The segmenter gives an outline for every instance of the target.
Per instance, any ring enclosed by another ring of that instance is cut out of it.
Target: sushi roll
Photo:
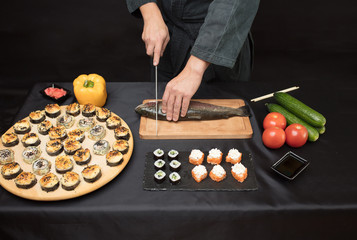
[[[114,135],[117,140],[123,139],[125,140],[129,140],[130,136],[130,134],[129,129],[123,126],[121,126],[114,129]]]
[[[33,187],[37,182],[37,180],[34,174],[30,172],[21,172],[15,179],[14,181],[17,187],[23,189],[29,189]]]
[[[82,143],[84,141],[85,135],[83,130],[79,129],[75,129],[70,131],[69,130],[68,134],[67,134],[70,139],[74,139]]]
[[[241,162],[242,157],[242,153],[240,153],[237,149],[231,148],[233,149],[230,149],[227,156],[226,157],[226,162],[231,162],[229,163],[235,164]]]
[[[25,119],[21,120],[15,123],[13,127],[15,133],[18,134],[23,134],[27,133],[31,131],[31,126],[29,121]]]
[[[156,182],[160,184],[160,183],[164,182],[164,181],[166,177],[166,173],[164,171],[160,170],[159,170],[154,174],[154,178]]]
[[[60,154],[63,150],[63,145],[61,141],[58,139],[54,139],[56,140],[50,140],[50,141],[46,143],[46,152],[51,156],[56,156]]]
[[[176,172],[180,171],[181,167],[181,163],[180,162],[176,160],[172,160],[169,165],[170,165],[170,170],[174,172]]]
[[[58,177],[54,174],[52,173],[48,173],[41,178],[39,182],[42,190],[47,191],[45,192],[55,191],[59,186],[59,181]]]
[[[106,131],[104,127],[100,125],[97,125],[95,126],[90,130],[89,135],[88,137],[92,140],[96,141],[100,140],[104,138],[106,134]]]
[[[63,144],[65,153],[69,155],[73,155],[76,151],[82,148],[82,146],[80,142],[74,139],[70,138],[66,140],[65,141]]]
[[[121,139],[122,140],[118,140],[114,142],[113,147],[112,145],[113,150],[117,150],[121,152],[123,154],[127,153],[129,148],[129,144],[128,141]]]
[[[14,161],[14,151],[11,149],[1,149],[0,152],[0,164],[3,165],[10,163]]]
[[[25,148],[23,152],[22,153],[22,157],[25,163],[32,164],[35,160],[39,159],[42,153],[42,152],[39,147],[31,146],[26,148]]]
[[[209,175],[211,179],[217,182],[219,182],[226,178],[226,172],[222,166],[220,165],[215,165],[210,172]]]
[[[156,170],[164,170],[165,168],[165,161],[161,159],[159,159],[154,162],[154,166]]]
[[[223,154],[219,149],[215,148],[209,151],[209,155],[207,157],[207,162],[211,164],[216,165],[221,163]]]
[[[94,154],[99,155],[106,155],[110,148],[109,142],[105,140],[100,140],[96,142],[93,146],[93,150]]]
[[[51,122],[47,120],[45,120],[41,122],[37,127],[39,133],[43,135],[47,135],[48,134],[50,130],[53,126]]]
[[[206,167],[203,165],[198,165],[194,167],[191,172],[192,176],[193,177],[195,181],[199,183],[200,182],[207,177],[208,173]]]
[[[190,154],[189,157],[189,162],[194,165],[201,165],[203,163],[204,157],[204,153],[201,151],[197,149],[193,149]]]
[[[43,110],[36,110],[38,111],[34,111],[29,114],[29,118],[31,123],[36,124],[40,123],[46,119],[46,116]]]
[[[86,117],[93,117],[95,115],[96,111],[96,106],[92,104],[88,103],[89,104],[85,104],[83,107],[82,111],[82,115]]]
[[[105,122],[111,115],[111,111],[106,108],[97,108],[96,111],[96,116],[97,120],[101,122]]]
[[[90,118],[84,117],[86,118],[83,118],[79,120],[77,125],[79,129],[85,131],[85,132],[90,130],[91,128],[95,126],[95,122],[94,118]]]
[[[171,172],[173,173],[170,173],[169,177],[171,184],[175,185],[179,183],[181,179],[180,175],[176,172]]]
[[[53,127],[50,129],[48,135],[49,133],[49,138],[52,140],[58,139],[62,141],[67,138],[67,132],[65,127],[63,126],[56,126],[58,127]]]
[[[61,110],[58,104],[47,104],[45,107],[45,112],[47,116],[51,118],[55,118],[59,116],[61,114]]]
[[[62,174],[66,173],[67,172],[72,170],[74,165],[72,160],[71,160],[69,156],[65,155],[60,155],[62,156],[57,156],[55,160],[55,168],[57,173]]]
[[[87,147],[86,149],[81,149],[75,152],[73,156],[73,158],[78,165],[84,165],[89,163],[91,159],[91,156],[90,151]]]
[[[15,162],[10,162],[12,163],[5,164],[1,169],[1,173],[4,178],[8,180],[16,178],[22,171],[22,170],[19,164]]]
[[[32,167],[33,172],[37,175],[41,175],[40,176],[47,174],[49,172],[50,172],[51,167],[51,163],[48,160],[44,159],[41,158],[33,162]]]
[[[92,183],[96,181],[100,178],[102,174],[101,172],[101,168],[97,165],[90,165],[92,166],[88,166],[82,170],[82,175],[83,179],[87,182]]]
[[[113,151],[109,151],[106,156],[106,161],[108,166],[116,166],[120,165],[123,161],[123,155],[120,151],[114,150]]]
[[[73,103],[67,106],[66,109],[66,113],[69,115],[71,115],[75,117],[79,115],[80,113],[80,106],[79,104],[75,102],[76,103]]]
[[[157,149],[153,152],[154,158],[156,160],[165,158],[164,157],[164,151],[161,149]]]
[[[170,161],[174,160],[178,160],[179,154],[179,152],[175,150],[170,150],[168,153],[168,158]]]
[[[248,176],[247,172],[247,168],[242,164],[241,163],[237,163],[233,165],[231,169],[231,172],[234,178],[238,181],[242,183],[247,177]]]
[[[70,172],[66,172],[62,177],[60,181],[61,183],[61,185],[64,190],[71,191],[75,189],[80,183],[80,179],[79,174],[78,174],[74,172],[68,171]]]
[[[19,139],[17,135],[14,133],[6,133],[4,134],[3,134],[1,138],[2,144],[6,147],[11,147],[15,146],[19,143]]]
[[[34,146],[38,146],[41,142],[37,134],[35,133],[26,133],[23,137],[21,141],[24,147]]]
[[[114,115],[113,115],[106,120],[106,125],[108,129],[114,129],[121,126],[121,120],[118,116]]]
[[[66,114],[65,115],[59,116],[56,121],[57,123],[57,127],[59,126],[63,126],[67,129],[72,127],[74,124],[75,119],[74,118],[73,116]]]

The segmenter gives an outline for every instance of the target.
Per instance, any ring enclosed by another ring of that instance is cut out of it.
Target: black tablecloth
[[[128,123],[133,133],[135,145],[131,160],[122,173],[111,182],[100,189],[87,195],[69,200],[54,202],[38,202],[20,198],[0,188],[0,239],[115,239],[225,239],[229,237],[249,239],[297,239],[344,238],[356,234],[357,210],[357,161],[354,153],[356,130],[354,124],[357,119],[356,104],[357,83],[352,81],[340,81],[336,83],[326,83],[313,80],[296,83],[287,82],[283,83],[253,82],[230,84],[208,84],[201,86],[194,98],[242,98],[246,100],[297,84],[301,87],[291,94],[317,109],[327,117],[326,131],[316,143],[309,142],[301,148],[295,149],[285,146],[277,150],[270,150],[264,147],[261,141],[262,121],[267,112],[263,103],[274,101],[270,99],[255,103],[248,102],[253,112],[251,121],[254,132],[252,139],[242,140],[141,140],[138,135],[140,118],[133,110],[144,99],[154,97],[154,83],[108,83],[108,100],[106,106],[119,115]],[[226,153],[232,147],[252,153],[259,190],[247,192],[203,192],[143,191],[143,181],[145,154],[159,147],[166,150],[174,148],[180,151],[189,151],[194,148],[207,151],[216,146]],[[311,162],[308,168],[293,181],[285,180],[270,169],[272,164],[290,150]],[[48,101],[39,94],[39,90],[49,84],[40,83],[34,86],[15,120],[26,117],[31,111],[44,108]],[[165,84],[159,83],[159,95],[162,96]],[[71,89],[71,83],[60,83],[63,87]],[[62,104],[70,104],[75,99],[71,97]]]

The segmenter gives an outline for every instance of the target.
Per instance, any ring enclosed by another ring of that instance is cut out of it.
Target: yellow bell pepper
[[[83,74],[79,76],[73,81],[74,94],[79,104],[85,104],[90,103],[95,105],[99,107],[101,107],[105,104],[107,97],[106,87],[106,83],[103,77],[97,74],[93,74],[85,75],[87,74]]]

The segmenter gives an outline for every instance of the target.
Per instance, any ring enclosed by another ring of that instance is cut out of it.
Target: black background
[[[12,1],[2,1],[0,7],[0,81],[1,133],[12,124],[13,117],[22,103],[29,89],[36,82],[70,82],[81,73],[98,73],[108,81],[149,81],[149,58],[145,54],[144,44],[141,39],[142,21],[129,14],[124,0],[92,1],[94,0],[58,1],[37,0],[33,1],[16,0]],[[337,81],[341,78],[353,81],[357,75],[356,65],[357,55],[357,2],[353,0],[334,1],[330,0],[306,0],[296,1],[275,0],[261,2],[252,30],[255,41],[255,65],[252,81],[292,81],[301,79]]]

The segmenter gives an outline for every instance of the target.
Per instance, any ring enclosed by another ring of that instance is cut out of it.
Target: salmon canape
[[[204,153],[201,151],[197,149],[193,149],[191,152],[191,153],[189,157],[189,162],[194,165],[201,165],[204,159]]]
[[[207,177],[207,172],[206,167],[202,165],[197,165],[199,166],[196,166],[192,169],[191,174],[192,172],[192,177],[193,177],[195,181],[199,183],[200,182]]]
[[[209,151],[209,155],[207,157],[207,162],[214,165],[219,164],[221,163],[223,154],[219,149],[215,148]]]
[[[211,170],[209,175],[211,179],[217,182],[219,182],[226,178],[226,172],[223,167],[219,165],[215,165],[212,170]]]
[[[226,162],[231,162],[229,163],[235,164],[241,162],[242,157],[242,153],[241,153],[236,149],[232,148],[231,150],[230,148],[228,155],[226,157]]]
[[[231,172],[233,176],[237,181],[242,182],[247,178],[247,169],[244,165],[240,163],[236,163],[236,164],[232,166]]]

